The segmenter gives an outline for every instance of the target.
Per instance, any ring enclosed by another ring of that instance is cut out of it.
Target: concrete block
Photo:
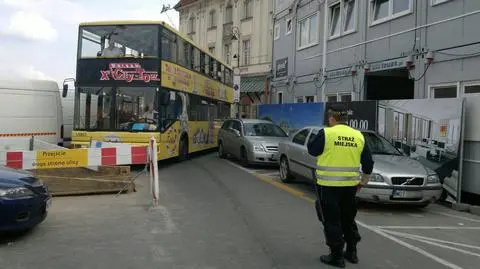
[[[480,206],[471,205],[469,210],[472,214],[480,216]]]
[[[452,209],[459,211],[466,212],[468,212],[470,207],[470,205],[469,204],[457,203],[453,203],[452,205]]]

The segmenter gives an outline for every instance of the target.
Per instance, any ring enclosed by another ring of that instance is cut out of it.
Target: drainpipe
[[[323,43],[322,60],[323,76],[325,80],[325,78],[327,61],[327,50],[328,30],[328,12],[327,14],[328,6],[328,1],[324,0],[324,20],[323,39]],[[321,100],[324,101],[325,94],[326,84],[327,83],[323,82],[321,94]],[[320,6],[319,9],[321,9]]]

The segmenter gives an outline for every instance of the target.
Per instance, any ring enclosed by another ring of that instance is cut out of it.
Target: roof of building
[[[174,9],[177,9],[189,4],[196,2],[198,0],[180,0],[174,7]]]

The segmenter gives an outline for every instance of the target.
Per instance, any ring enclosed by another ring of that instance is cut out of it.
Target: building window
[[[250,63],[250,49],[251,51],[250,41],[248,38],[247,40],[243,40],[242,44],[243,46],[243,61],[244,65],[249,65]]]
[[[217,25],[216,12],[215,10],[211,10],[209,14],[208,27],[211,28],[216,27]]]
[[[340,35],[340,20],[341,8],[341,4],[339,3],[336,4],[330,7],[330,35],[331,37],[335,37]]]
[[[292,31],[292,19],[290,18],[291,19],[287,19],[286,22],[286,35],[289,35]]]
[[[298,49],[301,49],[316,44],[318,41],[318,13],[316,13],[312,15],[300,21],[299,20],[298,27],[299,36],[298,45]]]
[[[352,97],[351,93],[347,93],[349,94],[339,94],[339,98],[341,102],[348,102],[352,101]]]
[[[457,87],[456,85],[452,85],[450,86],[442,86],[432,87],[431,89],[431,93],[430,97],[433,98],[437,99],[438,98],[456,98],[457,96]]]
[[[296,97],[295,100],[296,103],[304,103],[304,97],[302,96],[298,96],[300,97]]]
[[[280,25],[278,24],[277,23],[274,27],[274,40],[278,40],[280,37]]]
[[[356,2],[358,1],[352,0],[347,0],[349,1],[344,1],[342,5],[343,9],[342,15],[343,14],[342,20],[343,24],[343,29],[344,33],[355,31],[356,25],[356,16],[357,12],[356,7]]]
[[[195,33],[195,18],[193,14],[189,19],[188,30],[189,34]]]
[[[326,95],[326,101],[329,102],[337,102],[337,96],[336,94],[334,95]]]
[[[305,96],[305,103],[314,103],[316,98],[314,97],[316,96]]]
[[[371,3],[372,25],[386,21],[411,13],[412,9],[412,0],[372,0]]]
[[[277,103],[279,104],[283,104],[283,92],[277,92]]]
[[[226,7],[225,12],[225,23],[229,23],[233,21],[233,9],[231,5],[230,5]]]
[[[444,3],[449,1],[451,0],[431,0],[431,4],[432,6]]]
[[[210,54],[215,55],[215,46],[210,46],[208,49],[210,53]]]
[[[247,19],[253,17],[253,1],[251,0],[245,0],[244,5],[244,18]]]
[[[475,84],[477,85],[465,85],[464,88],[464,94],[476,94],[476,95],[480,94],[480,84]]]
[[[231,44],[225,44],[224,47],[224,58],[225,62],[229,65],[231,65]]]

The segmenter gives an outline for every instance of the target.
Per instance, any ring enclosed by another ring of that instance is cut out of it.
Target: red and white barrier
[[[75,149],[53,150],[31,151],[10,151],[5,153],[5,165],[11,168],[28,170],[33,169],[62,168],[68,168],[94,166],[121,165],[147,164],[148,156],[148,151],[146,146],[132,146],[127,144],[113,148],[97,148]]]

